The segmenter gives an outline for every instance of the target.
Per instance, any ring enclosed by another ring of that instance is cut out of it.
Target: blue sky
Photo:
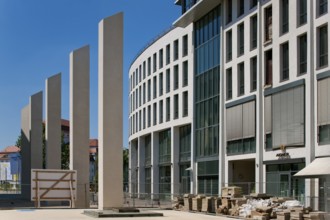
[[[89,44],[91,52],[91,85],[90,99],[91,103],[90,112],[90,138],[97,138],[97,68],[98,24],[101,19],[121,11],[124,11],[124,98],[123,102],[124,112],[124,122],[123,140],[124,146],[128,147],[128,76],[129,66],[138,52],[152,39],[172,24],[180,14],[180,7],[174,5],[174,0],[0,0],[0,114],[0,150],[7,146],[15,144],[17,138],[20,133],[20,120],[21,110],[29,101],[29,96],[39,91],[44,91],[46,78],[62,71],[62,118],[69,119],[69,53],[73,50]]]

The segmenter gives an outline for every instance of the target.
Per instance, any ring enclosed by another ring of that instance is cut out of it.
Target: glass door
[[[288,197],[292,195],[290,195],[291,183],[291,175],[288,173],[281,173],[280,176],[280,196]]]

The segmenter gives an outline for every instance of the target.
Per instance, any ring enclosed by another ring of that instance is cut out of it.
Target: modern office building
[[[222,186],[231,185],[241,186],[244,193],[261,192],[279,196],[292,196],[306,203],[325,209],[327,196],[324,184],[330,184],[329,176],[316,179],[294,178],[295,174],[320,158],[325,158],[330,164],[330,92],[329,39],[328,29],[330,18],[330,8],[327,0],[185,0],[178,0],[174,3],[182,7],[182,14],[173,24],[173,28],[164,33],[145,48],[134,60],[129,71],[130,89],[129,97],[130,107],[129,115],[130,173],[131,191],[142,195],[159,195],[164,198],[180,193],[207,194],[220,195]]]

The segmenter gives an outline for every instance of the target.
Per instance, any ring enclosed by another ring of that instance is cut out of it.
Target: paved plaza
[[[82,214],[84,209],[20,209],[16,210],[0,210],[0,219],[9,220],[45,220],[43,219],[52,220],[78,220],[89,219],[91,220],[96,218],[87,216]],[[228,218],[222,217],[203,214],[192,213],[184,212],[169,210],[154,210],[154,212],[160,212],[164,214],[164,217],[139,217],[135,220],[149,220],[158,218],[164,220],[210,220],[214,219],[223,220],[230,219]],[[133,218],[118,218],[121,220],[128,220]],[[104,219],[115,219],[113,218],[101,218]]]

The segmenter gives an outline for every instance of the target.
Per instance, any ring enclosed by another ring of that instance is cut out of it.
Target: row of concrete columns
[[[98,115],[99,133],[99,209],[106,209],[112,207],[122,207],[123,201],[122,121],[122,117],[123,49],[123,12],[102,20],[99,24],[99,107]],[[89,46],[85,46],[70,53],[70,169],[77,170],[77,185],[76,208],[89,208],[89,147],[90,85],[90,51]],[[22,198],[31,199],[31,169],[42,169],[42,138],[43,92],[38,92],[30,97],[30,103],[22,109],[21,115],[22,157]],[[61,73],[46,79],[46,118],[45,122],[46,152],[46,169],[61,169]]]
[[[130,172],[129,176],[130,180],[130,193],[135,193],[143,195],[145,191],[145,137],[139,137],[137,141],[131,142],[130,151]],[[171,187],[171,195],[175,195],[179,194],[180,187],[176,187],[180,184],[180,178],[179,155],[180,155],[179,148],[179,142],[180,136],[179,127],[171,127],[171,184],[173,184],[173,187]],[[159,193],[159,141],[159,132],[151,132],[151,141],[152,145],[151,150],[151,195],[158,195]]]

